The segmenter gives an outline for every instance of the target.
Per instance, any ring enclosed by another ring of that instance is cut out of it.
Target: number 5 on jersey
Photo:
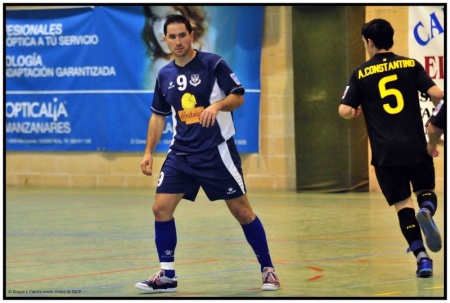
[[[404,101],[403,96],[400,91],[394,88],[386,88],[386,84],[389,82],[396,81],[398,78],[396,74],[384,77],[380,80],[378,85],[381,98],[384,98],[388,96],[393,95],[396,99],[397,105],[396,107],[392,107],[387,103],[383,104],[383,107],[386,112],[390,114],[396,114],[402,111],[402,110],[404,106]]]

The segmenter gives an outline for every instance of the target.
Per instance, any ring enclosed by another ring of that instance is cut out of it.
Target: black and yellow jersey
[[[435,84],[417,60],[397,55],[391,52],[379,53],[353,71],[343,96],[341,103],[352,107],[356,109],[361,105],[365,120],[372,150],[372,165],[379,166],[387,166],[408,165],[418,162],[423,157],[427,155],[425,135],[418,95],[418,91],[424,93]]]

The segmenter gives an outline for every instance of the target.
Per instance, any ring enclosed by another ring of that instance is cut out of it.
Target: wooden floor
[[[393,208],[389,207],[380,193],[350,193],[334,194],[300,193],[284,191],[252,191],[248,193],[253,208],[265,227],[273,262],[280,279],[281,290],[273,292],[262,292],[259,265],[238,224],[221,201],[210,203],[202,192],[195,203],[182,201],[175,213],[178,236],[176,255],[176,270],[178,277],[178,292],[171,294],[143,294],[133,286],[138,281],[146,279],[159,269],[154,240],[153,217],[151,211],[154,189],[64,189],[7,187],[5,217],[5,268],[4,298],[116,298],[149,299],[160,297],[177,299],[184,298],[219,298],[226,299],[251,297],[280,299],[285,298],[325,299],[342,298],[447,298],[445,245],[439,253],[429,253],[434,261],[434,277],[420,278],[415,277],[416,261],[412,253],[406,253],[407,245],[400,231],[397,216]],[[444,237],[444,193],[438,193],[440,205],[434,219]]]

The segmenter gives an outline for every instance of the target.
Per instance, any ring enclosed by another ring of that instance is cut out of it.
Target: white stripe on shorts
[[[226,141],[218,145],[218,149],[221,156],[221,158],[224,164],[230,173],[236,181],[244,194],[246,193],[245,190],[243,179],[241,175],[235,165],[233,161]]]

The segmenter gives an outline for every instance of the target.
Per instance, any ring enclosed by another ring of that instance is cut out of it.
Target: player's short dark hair
[[[391,49],[394,43],[393,38],[394,34],[394,30],[390,23],[386,20],[382,19],[375,19],[365,24],[362,28],[362,34],[365,40],[371,39],[377,49],[383,49],[387,50]]]
[[[164,24],[164,35],[168,34],[167,33],[167,27],[169,24],[176,23],[180,23],[185,24],[187,30],[190,34],[192,31],[192,27],[190,21],[185,16],[177,14],[172,14],[168,15]]]

